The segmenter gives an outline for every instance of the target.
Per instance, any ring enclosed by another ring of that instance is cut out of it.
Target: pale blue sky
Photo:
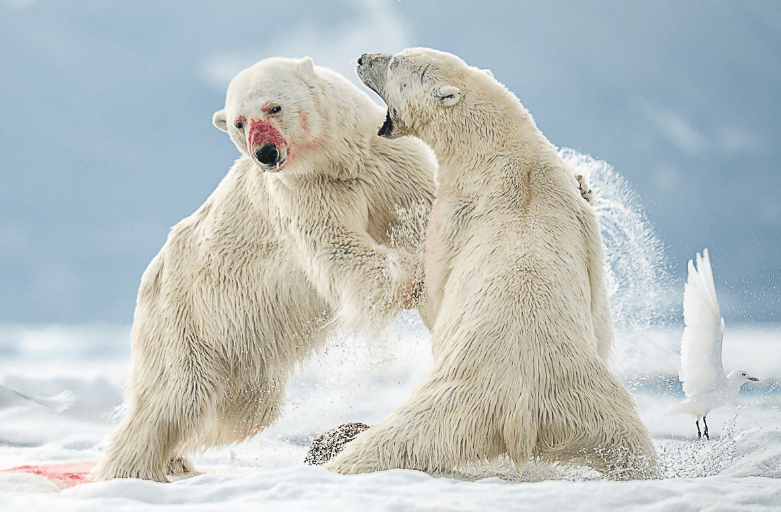
[[[458,54],[470,64],[490,69],[527,107],[553,144],[574,148],[609,162],[633,184],[667,252],[673,276],[685,277],[685,261],[709,247],[725,317],[743,322],[781,320],[781,202],[777,189],[781,151],[781,3],[772,1],[732,2],[681,1],[495,2],[396,0],[309,2],[206,1],[0,0],[0,107],[5,117],[0,133],[0,323],[131,323],[140,274],[163,244],[169,228],[199,207],[239,155],[230,140],[210,124],[212,113],[222,108],[227,81],[240,69],[268,56],[307,56],[352,78],[355,59],[364,52],[393,52],[409,46],[428,46]]]

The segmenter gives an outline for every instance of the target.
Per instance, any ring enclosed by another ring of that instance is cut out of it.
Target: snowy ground
[[[195,460],[203,475],[169,484],[127,480],[82,485],[61,491],[35,475],[0,475],[0,510],[213,510],[472,511],[537,510],[620,510],[657,511],[736,510],[781,510],[781,326],[750,329],[727,329],[725,344],[725,369],[741,367],[762,379],[755,387],[744,386],[736,404],[710,413],[711,442],[697,441],[694,423],[686,416],[660,418],[662,411],[684,397],[676,378],[675,361],[664,349],[677,349],[681,331],[671,330],[642,335],[621,335],[617,341],[616,370],[634,395],[660,453],[666,478],[652,481],[610,482],[578,468],[529,466],[522,475],[501,460],[480,474],[455,477],[434,477],[414,471],[398,470],[358,476],[340,476],[302,463],[312,437],[343,422],[358,421],[373,424],[400,403],[430,368],[429,334],[409,315],[392,328],[384,339],[368,341],[347,337],[338,339],[298,372],[290,387],[286,414],[281,422],[252,440],[222,449],[210,450]],[[58,414],[39,406],[0,411],[0,469],[24,464],[97,459],[97,443],[109,433],[116,421],[110,414],[121,402],[121,390],[129,371],[129,327],[117,326],[32,329],[0,325],[0,384],[28,393],[49,397],[66,389],[76,394],[77,400],[69,410]]]

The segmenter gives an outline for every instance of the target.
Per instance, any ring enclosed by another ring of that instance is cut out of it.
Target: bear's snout
[[[255,155],[258,161],[263,164],[271,166],[276,163],[279,157],[279,152],[277,148],[274,144],[267,143],[260,147],[255,150]]]
[[[279,167],[284,164],[287,153],[286,154],[287,143],[283,136],[273,124],[271,119],[263,120],[258,120],[252,119],[250,122],[250,128],[248,144],[251,155],[255,157],[260,166]]]
[[[356,68],[357,75],[364,84],[378,94],[381,98],[385,99],[384,88],[387,77],[388,65],[393,56],[390,54],[364,54],[357,60],[358,64]]]

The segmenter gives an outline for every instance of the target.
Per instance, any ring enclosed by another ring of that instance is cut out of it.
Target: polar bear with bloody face
[[[379,316],[384,324],[398,312],[398,305],[410,300],[420,288],[416,277],[420,272],[420,254],[391,247],[393,240],[420,245],[423,238],[420,218],[426,218],[433,196],[433,174],[435,159],[429,149],[417,139],[406,137],[392,142],[372,135],[382,122],[384,113],[368,96],[335,72],[314,65],[311,59],[296,60],[274,58],[263,61],[237,75],[228,88],[226,108],[214,114],[214,125],[227,132],[239,150],[264,172],[264,183],[274,204],[270,217],[279,236],[287,240],[297,255],[306,274],[321,295],[335,308],[344,325],[362,327]],[[399,223],[399,213],[406,219],[402,227]]]
[[[126,476],[167,482],[168,476],[194,472],[188,454],[210,447],[240,441],[261,431],[279,417],[284,403],[286,385],[295,366],[325,341],[334,326],[383,327],[404,307],[414,306],[421,276],[421,245],[433,195],[435,161],[428,147],[414,138],[387,140],[375,136],[385,112],[342,76],[314,65],[309,57],[302,60],[267,59],[240,73],[229,86],[225,108],[214,115],[213,124],[228,133],[242,155],[203,206],[172,229],[167,241],[142,276],[132,332],[133,368],[126,392],[127,415],[105,443],[105,450],[92,475],[97,481]]]

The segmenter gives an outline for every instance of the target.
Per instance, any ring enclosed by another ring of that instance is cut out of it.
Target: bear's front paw
[[[582,197],[589,203],[592,204],[593,195],[591,189],[590,189],[584,176],[577,174],[575,177],[578,183],[578,188]]]
[[[423,296],[424,282],[422,279],[415,279],[402,287],[401,293],[405,309],[409,309],[416,308],[419,304]]]

